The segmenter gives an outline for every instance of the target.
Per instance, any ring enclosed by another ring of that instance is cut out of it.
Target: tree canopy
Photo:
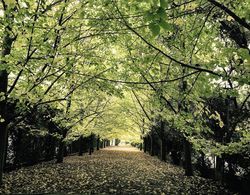
[[[64,129],[65,135],[58,133],[64,142],[77,139],[82,135],[89,135],[93,133],[107,139],[117,138],[138,143],[153,131],[161,135],[184,137],[195,150],[214,155],[237,154],[243,151],[249,151],[250,134],[249,124],[250,38],[250,2],[246,0],[239,1],[221,0],[110,0],[83,1],[71,0],[2,0],[0,6],[0,41],[2,48],[0,68],[0,131],[5,132],[23,121],[28,114],[47,106],[57,112],[52,116],[48,113],[47,117],[60,129]],[[8,118],[6,108],[7,102],[16,102],[18,114]],[[164,132],[159,131],[160,122],[164,122]],[[224,132],[220,137],[216,131]],[[3,140],[7,133],[2,133]]]

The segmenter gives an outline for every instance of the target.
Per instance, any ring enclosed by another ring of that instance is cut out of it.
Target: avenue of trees
[[[250,181],[250,125],[249,121],[250,111],[250,86],[250,2],[246,0],[237,1],[227,0],[99,0],[92,1],[65,0],[1,0],[0,9],[0,41],[1,47],[0,70],[0,183],[2,183],[3,171],[7,161],[16,164],[32,159],[36,155],[37,160],[50,160],[56,158],[58,162],[62,162],[66,151],[83,153],[86,148],[100,147],[109,144],[109,140],[116,138],[129,141],[152,155],[158,155],[163,162],[168,160],[184,167],[186,175],[190,176],[196,174],[223,182],[230,182],[230,179],[245,184]],[[25,149],[27,153],[25,157],[20,156]]]

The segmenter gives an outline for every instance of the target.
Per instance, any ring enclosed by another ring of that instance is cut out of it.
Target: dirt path
[[[20,169],[4,175],[4,180],[5,184],[3,189],[0,188],[0,193],[25,193],[23,194],[37,193],[41,194],[48,193],[72,193],[95,194],[171,194],[221,194],[230,194],[219,187],[213,182],[199,177],[185,177],[182,169],[167,163],[162,162],[156,158],[143,153],[134,148],[128,147],[111,147],[97,152],[90,156],[85,154],[81,157],[76,156],[66,157],[63,164],[55,164],[51,162],[44,163],[30,167]]]

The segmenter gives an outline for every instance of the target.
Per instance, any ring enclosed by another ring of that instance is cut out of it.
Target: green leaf
[[[154,36],[157,36],[160,32],[160,26],[159,25],[154,23],[150,23],[149,26],[149,28]]]
[[[238,50],[242,58],[249,60],[250,60],[250,55],[248,49],[241,48]]]
[[[165,19],[166,18],[166,14],[165,10],[161,7],[159,7],[158,11],[157,9],[157,14],[159,17],[160,18]]]
[[[166,8],[168,4],[167,0],[160,0],[160,6],[164,8]]]
[[[171,31],[169,30],[172,30],[172,24],[168,23],[164,20],[161,20],[159,23],[159,24],[163,29]]]
[[[152,21],[154,18],[153,12],[152,14],[150,11],[147,11],[145,15],[146,22],[147,21]]]

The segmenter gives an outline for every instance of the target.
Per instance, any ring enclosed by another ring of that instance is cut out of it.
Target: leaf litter
[[[91,155],[85,154],[82,156],[73,156],[65,157],[64,163],[57,164],[52,161],[43,163],[29,167],[24,168],[4,174],[4,183],[0,190],[0,194],[57,194],[55,193],[77,194],[81,193],[86,194],[158,194],[162,195],[169,194],[188,194],[192,195],[197,194],[230,194],[230,192],[214,181],[196,176],[188,177],[184,175],[184,170],[180,167],[165,162],[161,162],[158,158],[139,152],[119,150],[111,148],[97,151]]]

